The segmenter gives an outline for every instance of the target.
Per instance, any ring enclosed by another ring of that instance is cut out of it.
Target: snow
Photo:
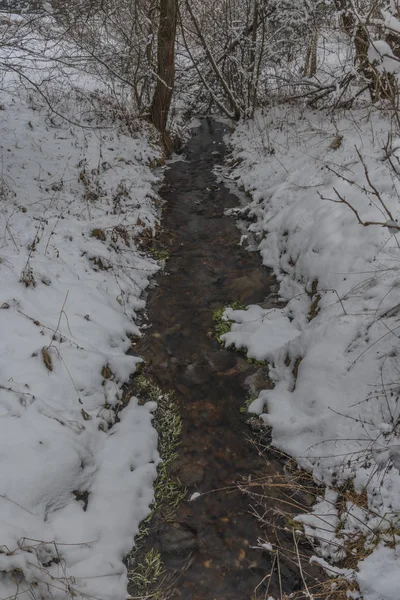
[[[158,460],[157,435],[152,425],[153,402],[140,406],[136,398],[123,400],[123,384],[128,381],[141,359],[125,354],[131,347],[130,335],[140,335],[137,318],[144,306],[143,293],[159,266],[140,249],[140,236],[151,236],[158,222],[157,195],[152,188],[158,182],[149,165],[161,158],[160,149],[150,141],[151,131],[139,126],[130,134],[125,123],[108,112],[112,100],[91,76],[74,78],[74,84],[60,76],[53,85],[68,121],[50,112],[41,95],[21,86],[17,78],[7,74],[0,95],[1,112],[0,241],[0,570],[0,596],[43,597],[65,597],[69,590],[75,595],[118,600],[126,599],[127,573],[122,559],[132,548],[140,522],[149,514]],[[100,102],[97,107],[90,95],[95,90]],[[78,113],[84,128],[74,125]],[[94,117],[104,108],[105,118]]]
[[[244,209],[249,235],[256,239],[264,264],[274,270],[286,308],[272,311],[252,306],[243,311],[226,311],[225,316],[233,322],[231,332],[224,336],[225,343],[247,349],[251,358],[268,359],[274,390],[263,390],[249,409],[272,428],[272,444],[295,458],[301,467],[311,472],[318,483],[325,486],[325,492],[309,514],[299,518],[316,544],[319,560],[333,569],[342,558],[346,540],[365,536],[365,553],[360,555],[359,572],[348,571],[347,578],[356,577],[364,600],[396,600],[398,596],[397,551],[391,547],[400,511],[400,411],[398,375],[399,289],[397,226],[399,215],[399,183],[396,171],[384,157],[391,125],[376,112],[360,109],[328,120],[326,114],[291,106],[272,108],[267,115],[258,114],[255,121],[239,125],[231,139],[235,167],[230,170],[229,177],[251,194],[251,201]],[[350,480],[357,495],[365,494],[367,505],[356,500],[339,513],[333,497]],[[363,222],[375,222],[382,225],[361,226],[353,210],[339,198],[351,204]],[[323,517],[324,537],[322,542],[317,532]],[[379,192],[379,198],[367,181],[365,169],[371,182]],[[331,144],[339,135],[343,137],[339,146]],[[381,588],[378,582],[384,572],[387,576]],[[393,153],[398,142],[394,134]]]
[[[190,496],[189,501],[193,501],[200,497],[202,495],[198,492],[195,492]]]
[[[400,33],[400,23],[398,19],[392,14],[388,11],[384,10],[381,10],[381,13],[384,20],[384,24],[387,29],[393,32]],[[398,11],[399,7],[395,5],[393,1],[391,9],[395,15]]]
[[[378,62],[378,72],[397,73],[400,69],[400,64],[399,60],[395,56],[391,48],[388,43],[382,40],[371,41],[368,51],[368,58],[371,63]]]
[[[227,347],[234,345],[238,348],[245,348],[248,356],[259,361],[264,360],[273,355],[273,351],[282,346],[299,335],[299,331],[293,326],[283,311],[278,309],[264,310],[260,307],[256,305],[251,305],[245,310],[234,310],[228,307],[224,312],[223,318],[234,321],[230,332],[221,336],[221,339]]]
[[[398,575],[400,566],[400,558],[398,549],[387,547],[381,545],[376,549],[375,553],[359,563],[359,573],[357,574],[358,580],[364,592],[364,596],[371,600],[392,600],[394,591],[399,587]]]

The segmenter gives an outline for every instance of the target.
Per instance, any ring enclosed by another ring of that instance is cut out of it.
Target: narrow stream
[[[219,123],[205,119],[187,144],[183,160],[170,164],[160,194],[166,202],[163,215],[163,230],[159,242],[171,255],[166,267],[168,275],[159,275],[158,284],[150,293],[148,303],[149,330],[139,344],[138,353],[147,361],[147,371],[164,391],[174,390],[179,403],[183,424],[182,442],[173,472],[188,489],[189,494],[232,487],[233,483],[254,472],[265,472],[266,465],[248,439],[250,430],[240,410],[248,393],[246,381],[252,374],[261,388],[268,385],[267,375],[260,368],[250,364],[239,353],[222,350],[213,336],[213,310],[238,299],[246,304],[257,303],[273,306],[276,301],[276,283],[271,273],[262,266],[258,253],[248,251],[239,245],[240,233],[233,218],[224,215],[224,211],[239,204],[238,198],[216,179],[212,168],[222,162],[225,149],[223,141],[227,128]],[[157,547],[169,572],[179,574],[171,599],[198,600],[245,600],[264,598],[269,578],[259,584],[272,569],[271,554],[254,547],[259,539],[266,535],[250,512],[249,499],[236,491],[226,489],[202,496],[192,502],[182,501],[173,523],[157,523],[148,540],[149,547]],[[289,562],[280,564],[280,578],[270,582],[269,594],[280,597],[280,590],[289,593],[301,586],[296,566]]]

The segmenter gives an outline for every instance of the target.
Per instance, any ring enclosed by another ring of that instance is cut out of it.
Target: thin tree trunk
[[[306,54],[305,65],[303,71],[304,77],[311,77],[315,75],[317,70],[317,52],[318,36],[318,32],[315,32],[314,36],[308,46]]]
[[[253,84],[253,96],[250,117],[252,120],[254,117],[255,111],[257,103],[259,82],[262,69],[262,65],[264,56],[264,52],[266,36],[266,20],[264,15],[261,24],[261,39],[257,63],[256,72],[256,76],[255,80]]]
[[[150,111],[151,121],[160,132],[164,133],[166,129],[173,91],[175,76],[175,44],[178,9],[178,0],[161,0],[160,5],[160,20],[158,34],[158,57],[157,82]]]
[[[207,82],[199,67],[195,59],[192,54],[188,43],[186,39],[184,25],[182,21],[182,17],[180,15],[180,24],[182,35],[183,42],[190,58],[197,72],[200,79],[210,95],[211,100],[210,103],[210,109],[213,101],[227,117],[231,119],[235,119],[235,114],[230,112],[228,108],[220,101]]]
[[[231,104],[235,120],[239,121],[241,114],[241,109],[237,100],[233,92],[226,81],[218,66],[208,45],[197,20],[192,10],[189,0],[186,0],[186,5],[196,32],[201,43],[212,68],[224,91]]]
[[[249,111],[252,105],[252,101],[254,98],[254,92],[258,93],[254,88],[255,75],[256,71],[256,50],[258,30],[259,20],[259,11],[258,0],[255,0],[254,4],[254,8],[252,24],[251,26],[252,32],[250,55],[249,64],[249,69],[250,75],[248,83],[248,87],[247,110]]]

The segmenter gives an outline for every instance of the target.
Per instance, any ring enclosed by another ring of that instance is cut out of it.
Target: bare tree
[[[158,58],[157,81],[150,112],[152,122],[162,134],[165,134],[168,120],[168,116],[173,93],[175,78],[175,45],[178,11],[178,0],[161,0],[160,5],[160,19],[158,33],[158,47],[157,52]]]
[[[201,86],[218,110],[233,119],[251,118],[254,114],[256,107],[271,101],[278,88],[288,90],[287,80],[294,81],[294,90],[303,84],[304,66],[306,62],[307,76],[312,77],[316,74],[318,33],[321,22],[328,19],[332,9],[329,0],[222,0],[218,2],[207,0],[196,2],[185,0],[181,5],[182,38],[186,51],[199,78]],[[312,81],[314,87],[319,88],[319,84]]]

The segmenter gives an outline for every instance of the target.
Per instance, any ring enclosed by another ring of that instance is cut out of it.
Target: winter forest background
[[[230,125],[229,156],[218,172],[223,181],[243,192],[241,206],[229,213],[240,222],[242,237],[276,276],[282,308],[228,306],[219,313],[219,342],[246,353],[249,361],[268,367],[271,385],[243,401],[261,448],[268,446],[281,456],[284,473],[257,486],[239,485],[260,524],[271,521],[268,504],[272,487],[283,489],[288,501],[276,513],[276,538],[252,541],[279,562],[279,536],[290,533],[300,584],[292,598],[398,600],[400,527],[399,214],[400,182],[400,3],[395,0],[55,0],[32,2],[1,0],[0,15],[0,597],[41,599],[75,597],[124,600],[134,584],[136,598],[168,598],[157,582],[164,571],[156,552],[135,563],[135,551],[161,494],[169,492],[168,466],[175,460],[181,423],[164,391],[143,385],[143,398],[126,397],[126,382],[141,369],[134,341],[143,335],[144,292],[167,258],[152,246],[162,226],[162,200],[157,191],[169,158],[181,151],[196,118],[210,116]],[[322,566],[325,579],[317,583],[307,576],[309,564]]]

